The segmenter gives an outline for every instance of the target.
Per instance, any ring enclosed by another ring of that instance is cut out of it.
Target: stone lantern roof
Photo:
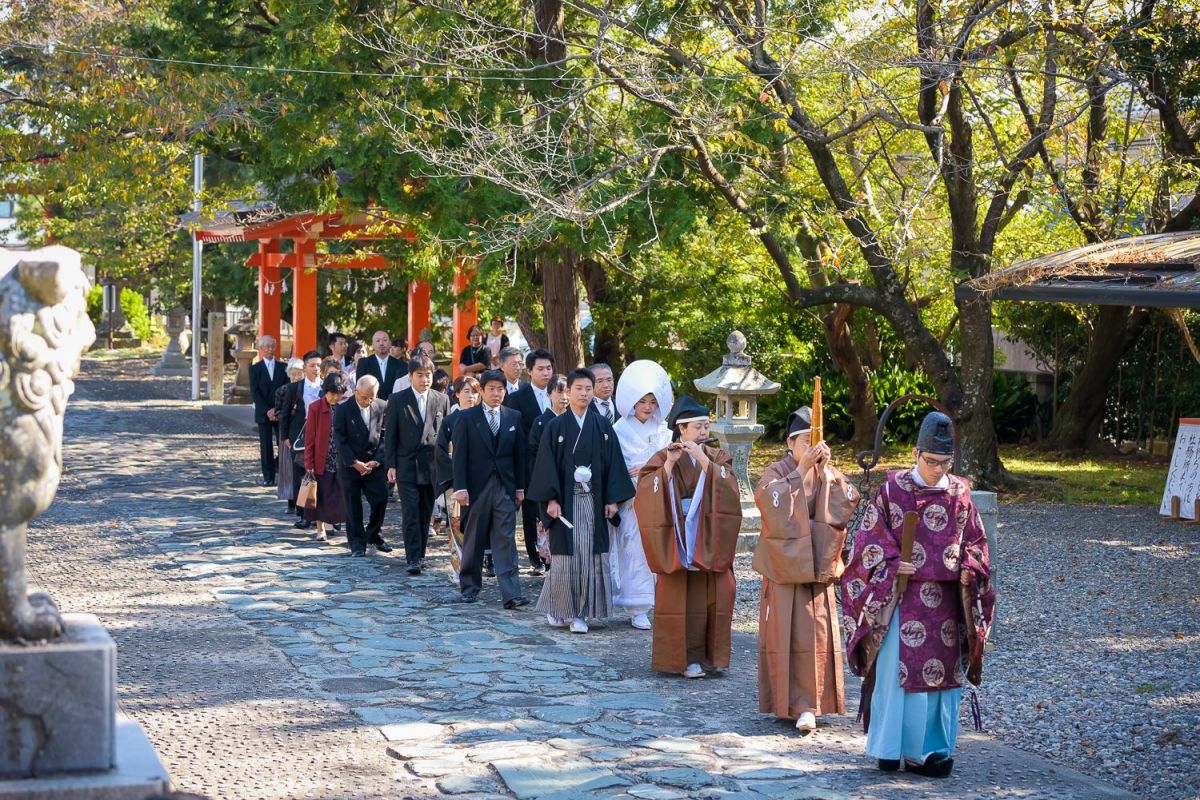
[[[722,395],[745,396],[770,395],[777,393],[781,387],[779,383],[769,379],[753,368],[750,356],[745,353],[746,337],[739,331],[733,331],[725,341],[730,352],[724,355],[721,366],[704,377],[694,381],[696,388],[705,393]]]

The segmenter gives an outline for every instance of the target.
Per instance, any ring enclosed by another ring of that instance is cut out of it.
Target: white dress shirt
[[[615,422],[616,418],[616,413],[615,406],[611,398],[608,400],[603,400],[595,397],[593,401],[600,415]]]
[[[547,393],[545,389],[539,388],[531,384],[533,390],[539,406],[540,411],[543,412],[550,407],[550,401]]]
[[[423,393],[417,393],[414,388],[413,393],[416,397],[417,401],[419,414],[421,421],[424,421],[426,416],[427,400],[428,389]]]
[[[321,383],[318,381],[310,381],[307,377],[304,379],[303,398],[306,409],[311,403],[320,398],[322,394],[321,389]]]
[[[520,382],[510,384],[506,382],[506,393],[510,394],[519,390],[520,386]]]
[[[380,357],[377,354],[375,357],[379,365],[380,373],[380,377],[381,381],[386,375],[386,367],[388,356]]]
[[[275,359],[263,359],[263,363],[267,370],[269,379],[273,380],[274,371],[275,365]]]
[[[370,424],[370,405],[363,407],[360,404],[360,413],[364,423],[369,432]]]

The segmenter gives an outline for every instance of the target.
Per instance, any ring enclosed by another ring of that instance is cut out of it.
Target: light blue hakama
[[[898,760],[904,757],[920,764],[934,752],[949,756],[953,754],[958,734],[960,704],[963,688],[926,692],[907,692],[900,686],[899,673],[899,608],[894,613],[875,665],[875,684],[872,696],[870,725],[867,738],[866,753],[878,759]]]

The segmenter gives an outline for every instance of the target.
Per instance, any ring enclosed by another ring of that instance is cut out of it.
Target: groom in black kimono
[[[603,619],[611,614],[611,577],[606,560],[594,557],[610,552],[609,522],[615,520],[618,505],[636,494],[611,423],[592,406],[594,375],[587,369],[575,369],[567,376],[568,410],[545,424],[530,482],[529,498],[537,502],[540,517],[549,534],[552,568],[537,609],[546,612],[552,626],[570,622],[572,632],[587,632],[586,618]],[[592,579],[592,586],[577,586],[573,575]],[[590,497],[591,508],[576,508],[576,499]],[[585,562],[573,569],[571,559]]]

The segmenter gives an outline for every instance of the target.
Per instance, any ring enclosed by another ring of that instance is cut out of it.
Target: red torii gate
[[[300,354],[317,348],[317,269],[386,269],[387,263],[383,256],[373,253],[348,255],[317,253],[317,242],[322,239],[331,240],[375,241],[398,237],[415,242],[415,233],[398,225],[373,221],[364,214],[306,212],[269,220],[244,224],[223,223],[197,229],[193,235],[201,242],[258,242],[258,251],[247,258],[246,265],[259,269],[259,335],[270,335],[279,342],[282,300],[279,290],[284,268],[293,270],[293,354]],[[468,342],[467,332],[477,321],[476,296],[466,290],[475,272],[461,261],[456,266],[453,284],[456,300],[453,313],[453,375],[458,375],[458,355]],[[407,342],[414,347],[422,330],[431,327],[431,287],[426,281],[412,281],[408,287]],[[292,240],[292,252],[283,254],[281,244],[284,239]]]

